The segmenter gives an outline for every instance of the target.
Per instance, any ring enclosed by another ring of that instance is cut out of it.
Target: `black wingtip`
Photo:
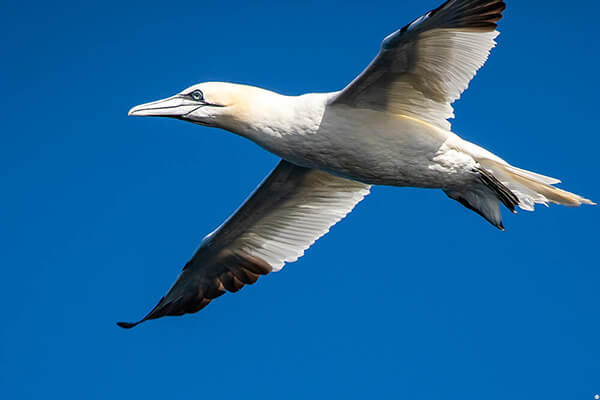
[[[144,318],[138,321],[133,323],[129,322],[117,322],[116,324],[120,327],[126,329],[130,329],[134,327],[147,320],[156,318],[161,316],[163,315],[160,315],[156,316],[155,314],[164,299],[164,297],[163,296],[154,308],[153,308],[151,312],[147,314]]]
[[[117,322],[117,325],[122,328],[126,329],[130,329],[138,325],[141,321],[139,322],[134,323],[122,322]]]

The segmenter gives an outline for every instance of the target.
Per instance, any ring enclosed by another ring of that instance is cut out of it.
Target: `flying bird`
[[[169,291],[145,317],[136,323],[117,323],[121,327],[130,328],[144,321],[165,316],[197,312],[226,291],[235,292],[266,274],[280,270],[287,263],[296,261],[312,244],[343,218],[369,193],[371,184],[441,189],[451,198],[479,214],[496,227],[504,231],[499,204],[514,212],[516,207],[533,212],[534,205],[552,203],[570,206],[594,203],[580,196],[555,187],[559,180],[515,167],[492,153],[461,138],[451,131],[450,119],[454,117],[452,103],[458,99],[478,70],[485,63],[499,33],[496,29],[505,7],[504,0],[449,0],[384,39],[378,54],[365,70],[341,91],[330,93],[312,93],[299,96],[286,96],[255,87],[229,83],[211,82],[194,85],[171,97],[131,108],[128,115],[169,117],[230,131],[254,142],[282,159],[244,204],[215,231],[206,236]]]

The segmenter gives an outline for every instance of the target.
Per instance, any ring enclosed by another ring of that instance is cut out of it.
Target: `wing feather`
[[[505,4],[503,0],[449,0],[438,8],[413,21],[384,40],[380,52],[367,68],[333,100],[331,104],[344,104],[352,107],[372,109],[415,117],[445,129],[451,129],[448,119],[454,117],[452,103],[460,97],[478,70],[483,66],[495,44],[497,22],[501,19]]]
[[[288,262],[295,262],[319,238],[354,208],[370,191],[369,185],[345,179],[320,171],[299,167],[282,160],[275,169],[236,212],[214,232],[207,236],[192,258],[186,265],[174,285],[147,316],[135,323],[118,323],[121,327],[130,328],[146,320],[158,318],[167,315],[179,315],[196,312],[203,308],[213,299],[222,295],[227,291],[236,292],[245,285],[255,283],[260,276],[279,270]]]

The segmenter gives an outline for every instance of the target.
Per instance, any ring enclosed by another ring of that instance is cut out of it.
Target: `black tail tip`
[[[137,323],[119,322],[117,322],[117,325],[122,328],[126,329],[130,329],[134,327],[139,324],[139,322]]]

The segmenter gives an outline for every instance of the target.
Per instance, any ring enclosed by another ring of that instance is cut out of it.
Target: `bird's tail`
[[[450,197],[460,202],[467,207],[477,212],[500,229],[504,229],[502,223],[499,207],[500,201],[512,211],[517,206],[524,210],[533,211],[535,204],[542,204],[547,206],[551,203],[573,207],[577,207],[583,204],[595,205],[595,203],[579,195],[562,190],[552,185],[559,184],[560,180],[542,175],[488,159],[478,159],[480,167],[478,171],[482,185],[466,191],[445,191]]]

